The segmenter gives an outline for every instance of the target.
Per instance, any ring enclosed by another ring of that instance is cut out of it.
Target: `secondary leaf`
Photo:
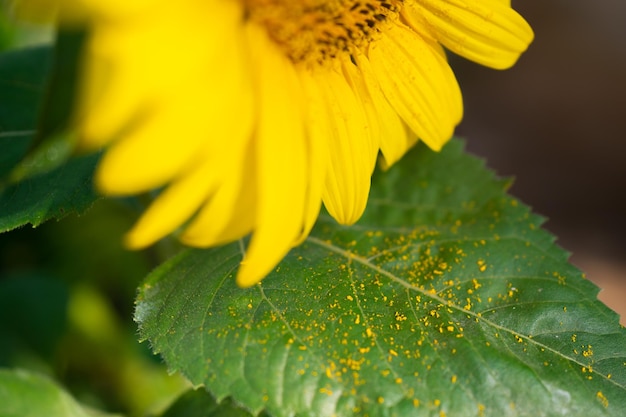
[[[5,232],[29,223],[36,226],[50,219],[55,218],[59,219],[71,213],[79,213],[90,207],[97,198],[93,185],[93,173],[99,154],[73,159],[61,166],[49,172],[29,178],[16,184],[0,190],[0,232]]]
[[[343,228],[324,215],[307,241],[293,250],[261,284],[246,291],[235,286],[233,276],[245,250],[242,242],[210,250],[186,250],[151,273],[139,293],[136,315],[142,337],[151,341],[154,351],[161,354],[172,370],[180,371],[195,384],[203,384],[219,399],[230,396],[253,411],[265,409],[275,416],[388,415],[438,416],[621,416],[626,406],[626,333],[615,315],[596,299],[597,289],[567,262],[567,253],[555,246],[551,236],[539,228],[542,220],[504,192],[508,183],[498,180],[475,159],[463,153],[461,143],[455,140],[438,155],[421,146],[388,172],[375,175],[369,207],[359,224]]]
[[[60,33],[56,47],[44,46],[9,52],[0,56],[0,149],[0,177],[12,176],[0,182],[0,232],[5,232],[29,223],[36,226],[52,218],[59,219],[72,212],[81,212],[88,208],[97,198],[92,186],[93,171],[99,156],[93,155],[68,160],[72,147],[66,132],[74,94],[78,58],[83,35],[79,33]],[[44,141],[41,145],[32,150],[26,159],[23,158],[36,142]]]
[[[5,417],[40,417],[44,416],[55,417],[115,417],[113,415],[87,409],[79,404],[67,393],[55,383],[46,377],[24,370],[14,370],[0,369],[0,416]]]
[[[0,55],[0,150],[0,177],[5,176],[25,155],[35,135],[40,100],[45,87],[47,77],[50,66],[52,51],[50,47],[38,47],[10,52]]]

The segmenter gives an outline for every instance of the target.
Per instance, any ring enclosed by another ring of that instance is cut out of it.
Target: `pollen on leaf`
[[[477,262],[478,267],[480,272],[482,272],[486,271],[487,267],[486,263],[483,259],[479,259]]]

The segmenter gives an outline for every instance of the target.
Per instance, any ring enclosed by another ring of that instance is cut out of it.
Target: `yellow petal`
[[[370,137],[372,133],[363,107],[343,75],[329,69],[313,74],[328,113],[329,123],[329,163],[323,199],[324,204],[328,211],[341,224],[351,224],[357,221],[364,211],[369,193],[370,185],[370,178],[374,167],[378,148],[372,148],[373,141]]]
[[[209,197],[216,187],[221,173],[215,171],[213,161],[208,161],[187,174],[175,183],[167,187],[142,215],[140,219],[127,234],[125,240],[126,244],[129,248],[138,249],[149,245],[175,230],[191,217]]]
[[[188,167],[194,165],[194,159],[202,145],[202,140],[210,140],[211,130],[196,118],[202,116],[191,107],[178,105],[170,107],[159,113],[111,147],[105,154],[98,168],[96,179],[96,183],[101,192],[111,195],[125,195],[143,192],[156,188],[182,175],[187,175]],[[174,139],[182,137],[176,145],[172,147]],[[192,121],[187,119],[191,113]],[[186,125],[186,130],[180,127]]]
[[[145,191],[162,185],[184,174],[189,166],[193,166],[201,150],[209,147],[220,153],[225,138],[238,134],[232,130],[240,129],[248,132],[252,121],[252,94],[246,58],[239,28],[233,24],[230,28],[231,36],[228,45],[220,45],[220,59],[216,60],[210,55],[198,54],[200,61],[182,62],[176,68],[166,69],[164,77],[156,77],[150,81],[154,85],[148,88],[163,96],[144,109],[151,112],[135,125],[128,129],[122,139],[113,144],[101,162],[97,181],[102,191],[111,194],[127,194]],[[117,114],[113,100],[118,97],[123,108],[124,99],[121,84],[116,84],[118,94],[111,92],[100,102],[107,105],[104,112],[91,111],[94,120],[101,120],[95,124],[103,126],[111,121],[110,112]]]
[[[146,98],[151,87],[142,74],[146,72],[144,65],[151,63],[150,55],[145,56],[143,61],[136,61],[134,55],[115,45],[131,44],[131,40],[126,40],[122,33],[113,33],[107,28],[93,30],[86,46],[79,105],[75,118],[80,128],[80,147],[87,150],[97,149],[113,140],[115,135],[132,122],[146,103]]]
[[[305,120],[307,155],[309,169],[308,178],[307,200],[303,217],[303,230],[295,244],[300,244],[309,234],[317,219],[321,206],[323,193],[328,169],[329,155],[330,124],[328,118],[328,111],[317,84],[309,71],[301,68],[297,73],[303,93],[303,101],[305,105],[304,114]]]
[[[442,44],[452,51],[473,61],[497,69],[503,69],[508,68],[516,62],[522,52],[526,50],[533,38],[533,31],[525,20],[515,11],[510,6],[510,2],[502,0],[483,0],[479,1],[461,0],[418,0],[405,3],[404,15],[410,16],[409,21],[418,20],[422,21]]]
[[[381,34],[381,38],[370,45],[368,56],[372,70],[387,100],[408,126],[432,149],[439,150],[450,138],[462,115],[462,100],[459,87],[452,71],[437,47],[401,24],[390,26],[387,31]]]
[[[379,146],[384,158],[386,166],[390,166],[403,156],[404,154],[415,142],[409,138],[404,124],[396,112],[390,105],[380,89],[379,85],[372,72],[368,59],[363,54],[355,54],[356,66],[347,70],[348,71],[352,70],[353,83],[359,83],[360,87],[356,90],[367,97],[362,99],[369,105],[366,108],[368,116],[368,120],[376,119],[379,129]]]
[[[306,152],[301,99],[302,92],[293,65],[269,39],[264,30],[250,23],[247,32],[251,52],[254,56],[253,60],[259,101],[258,112],[259,118],[256,131],[258,200],[257,207],[257,223],[253,235],[237,276],[237,283],[244,287],[253,285],[261,280],[285,256],[301,233],[305,206],[307,179]]]
[[[382,134],[383,122],[378,111],[367,86],[364,79],[363,74],[359,67],[354,63],[354,55],[352,58],[342,60],[341,65],[342,73],[348,83],[356,98],[361,105],[366,119],[366,124],[369,132],[368,136],[362,139],[370,139],[369,144],[365,144],[373,155],[377,154],[380,147],[380,142]]]
[[[195,246],[210,246],[232,241],[250,232],[252,228],[252,217],[246,213],[254,203],[254,191],[241,194],[245,178],[250,177],[251,157],[246,158],[246,146],[249,144],[252,126],[252,112],[242,112],[237,123],[230,125],[224,123],[215,125],[215,136],[207,140],[193,167],[185,172],[162,192],[143,215],[127,236],[126,241],[128,246],[135,248],[146,246],[173,231],[187,221],[200,209],[199,213],[181,237],[182,242]],[[228,135],[229,141],[224,140],[224,135]],[[222,219],[218,223],[214,219]]]
[[[219,108],[219,99],[233,96],[227,90],[231,83],[242,82],[236,79],[241,74],[240,65],[235,54],[240,53],[236,40],[240,30],[241,6],[238,2],[219,2],[219,10],[212,10],[207,5],[193,1],[190,6],[161,9],[160,16],[152,15],[127,21],[99,21],[93,25],[86,50],[86,65],[77,119],[81,126],[82,146],[88,148],[97,148],[112,140],[115,135],[127,130],[148,119],[163,106],[177,100],[184,103],[191,94],[191,102],[204,96],[209,105]],[[226,44],[222,40],[225,36],[233,40]],[[210,80],[221,80],[217,84]]]
[[[256,168],[256,158],[254,144],[249,144],[248,149],[242,148],[239,160],[231,160],[230,166],[223,169],[213,166],[214,172],[221,176],[222,182],[217,190],[184,230],[180,236],[180,240],[187,245],[199,247],[210,247],[228,243],[243,237],[251,232],[256,222],[257,199]]]

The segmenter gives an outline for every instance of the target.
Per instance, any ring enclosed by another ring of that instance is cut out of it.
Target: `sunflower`
[[[252,235],[237,275],[237,284],[250,287],[268,274],[293,246],[307,237],[323,204],[338,223],[351,224],[358,220],[366,206],[373,169],[379,157],[384,166],[391,166],[419,139],[435,151],[441,149],[463,116],[460,88],[446,59],[444,48],[473,61],[499,70],[512,66],[533,39],[532,29],[506,0],[181,0],[175,3],[163,0],[59,0],[61,20],[88,22],[90,35],[84,57],[84,72],[76,120],[83,149],[108,147],[97,171],[97,186],[108,195],[131,195],[157,189],[162,190],[125,238],[131,248],[142,248],[175,231],[184,244],[208,248]]]

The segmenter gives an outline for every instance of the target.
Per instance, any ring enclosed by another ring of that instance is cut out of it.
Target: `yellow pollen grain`
[[[407,319],[407,316],[399,312],[395,312],[394,316],[396,321],[403,321]]]
[[[487,268],[487,266],[484,260],[480,259],[477,262],[478,267],[480,272],[484,272]]]
[[[596,395],[596,396],[600,401],[605,408],[607,408],[609,404],[609,402],[605,395],[600,391],[598,391]]]

